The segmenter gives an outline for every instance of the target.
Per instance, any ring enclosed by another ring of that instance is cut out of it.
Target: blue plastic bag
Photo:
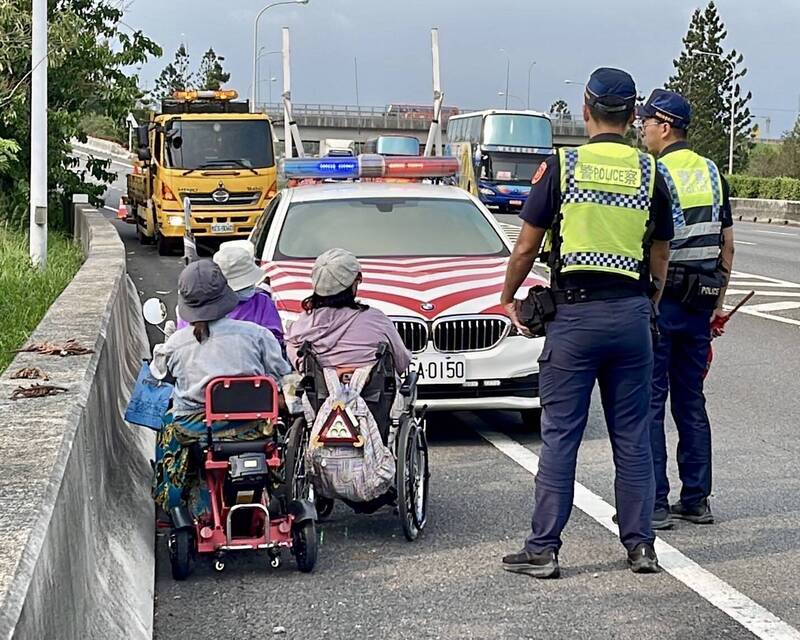
[[[158,380],[151,375],[148,362],[144,362],[139,372],[124,418],[130,423],[160,431],[163,417],[168,410],[173,388],[172,384],[164,381]]]

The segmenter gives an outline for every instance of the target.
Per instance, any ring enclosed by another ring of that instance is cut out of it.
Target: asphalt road
[[[715,486],[712,502],[718,524],[705,527],[682,524],[660,536],[659,553],[671,572],[639,577],[626,570],[622,547],[607,527],[613,503],[613,464],[599,402],[594,403],[578,465],[579,503],[564,534],[561,581],[537,581],[501,571],[499,560],[504,553],[518,549],[529,527],[535,456],[541,444],[536,433],[522,426],[514,413],[438,414],[430,423],[432,477],[429,527],[417,543],[407,543],[391,511],[361,517],[340,506],[322,527],[321,559],[313,575],[299,574],[288,555],[281,569],[270,569],[266,558],[249,554],[231,558],[222,574],[202,562],[189,582],[172,582],[163,538],[158,543],[155,637],[175,639],[288,637],[292,638],[479,639],[568,638],[800,638],[800,588],[800,445],[797,437],[800,313],[788,304],[800,301],[800,228],[737,224],[736,291],[753,288],[760,292],[750,304],[784,302],[785,308],[738,316],[716,345],[716,360],[707,382],[708,408],[714,428]],[[180,258],[160,258],[152,247],[138,246],[131,226],[116,223],[128,250],[129,271],[143,298],[158,294],[173,307]],[[679,486],[673,458],[669,465],[672,486]],[[108,203],[116,210],[118,193],[111,189]],[[674,426],[670,425],[670,449],[676,446]],[[514,226],[517,218],[501,216],[501,221]]]

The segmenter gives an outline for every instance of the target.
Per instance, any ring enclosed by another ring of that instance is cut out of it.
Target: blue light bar
[[[318,179],[330,178],[343,179],[358,178],[360,173],[358,157],[333,158],[290,158],[283,161],[283,172],[286,178],[295,179],[313,178]]]

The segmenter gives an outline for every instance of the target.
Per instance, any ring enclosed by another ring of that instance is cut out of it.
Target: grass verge
[[[46,271],[39,271],[30,265],[27,234],[0,226],[0,372],[4,371],[15,355],[13,350],[22,346],[55,300],[74,276],[84,259],[82,251],[65,236],[51,231],[48,240],[48,258]]]

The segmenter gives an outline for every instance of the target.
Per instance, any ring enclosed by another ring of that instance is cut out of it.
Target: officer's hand
[[[712,338],[721,337],[725,332],[725,324],[728,319],[728,315],[723,309],[715,308],[712,314],[710,322],[711,322],[711,330]]]
[[[501,303],[506,314],[520,333],[528,337],[532,337],[530,330],[521,323],[518,310],[520,301],[516,299],[508,303]]]

